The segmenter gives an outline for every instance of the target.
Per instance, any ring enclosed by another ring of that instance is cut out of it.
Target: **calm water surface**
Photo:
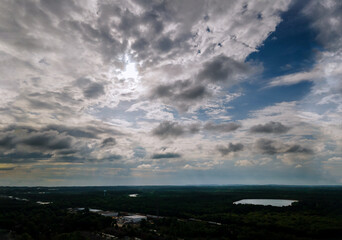
[[[294,202],[297,202],[297,200],[276,199],[275,199],[245,199],[238,201],[234,202],[234,204],[244,204],[261,205],[267,206],[269,205],[278,207],[289,206]]]

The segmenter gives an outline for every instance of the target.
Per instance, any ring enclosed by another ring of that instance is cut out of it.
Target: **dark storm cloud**
[[[162,38],[158,40],[157,45],[157,49],[158,49],[163,52],[167,52],[171,50],[173,46],[173,41],[168,37],[162,37]]]
[[[101,132],[99,130],[95,130],[89,127],[69,127],[61,125],[57,125],[53,124],[54,125],[49,125],[41,130],[46,131],[52,130],[61,133],[65,133],[68,135],[79,138],[97,138],[97,134]]]
[[[127,9],[124,11],[119,11],[122,13],[120,22],[118,25],[118,29],[119,29],[127,35],[132,36],[138,34],[138,30],[137,28],[139,24],[139,20],[136,15],[135,15]]]
[[[193,134],[198,133],[200,130],[200,126],[201,128],[200,124],[195,123],[193,124],[188,125],[188,131]]]
[[[54,153],[53,161],[60,162],[80,163],[84,163],[89,162],[87,163],[102,162],[112,162],[116,160],[120,160],[124,157],[123,156],[116,154],[111,154],[111,155],[99,158],[92,156],[92,153],[96,150],[94,149],[86,149],[79,148],[81,149],[78,149],[74,152],[70,151],[70,153],[69,153],[65,151],[58,151],[55,155]]]
[[[266,154],[272,155],[278,153],[279,151],[279,147],[275,141],[268,139],[258,139],[256,143],[256,146],[259,151],[261,151],[261,153]]]
[[[177,137],[182,135],[186,132],[185,131],[184,127],[175,122],[165,121],[161,123],[156,128],[152,130],[152,134],[159,137],[163,139],[165,138],[172,137]]]
[[[169,152],[170,153],[164,153],[154,154],[152,155],[152,159],[157,159],[172,158],[180,158],[181,156],[181,155],[177,153],[173,153]]]
[[[171,104],[178,108],[178,110],[183,111],[187,111],[190,106],[204,98],[211,95],[207,88],[201,84],[197,84],[190,80],[178,80],[171,84],[166,84],[160,85],[151,90],[151,99],[156,99],[154,98],[160,99],[167,104]]]
[[[115,135],[123,135],[122,133],[114,129],[103,126],[96,127],[90,126],[76,127],[78,126],[69,126],[53,124],[50,124],[46,126],[38,129],[28,126],[14,125],[10,125],[0,130],[0,132],[16,132],[33,133],[44,132],[55,131],[59,133],[60,134],[66,134],[66,135],[78,138],[98,138],[99,133],[100,134],[109,133]],[[0,146],[1,144],[1,137],[0,139]]]
[[[100,159],[87,156],[77,155],[56,155],[53,157],[53,161],[55,162],[59,162],[78,163],[89,163],[102,162],[100,163],[107,162],[114,162],[118,160],[122,160],[123,158],[123,156],[115,154],[112,154],[112,155],[100,158]]]
[[[199,80],[206,80],[213,83],[225,82],[230,84],[236,82],[237,75],[246,74],[249,72],[249,67],[246,63],[238,62],[230,58],[223,55],[220,55],[209,61],[204,64],[203,68],[198,75]]]
[[[227,146],[217,146],[217,150],[221,153],[222,156],[224,156],[232,152],[238,152],[243,150],[244,149],[244,145],[240,143],[232,144],[234,143],[229,143],[229,145]]]
[[[0,147],[7,149],[11,149],[15,147],[14,138],[13,136],[2,136],[0,139]]]
[[[53,155],[52,154],[48,154],[37,152],[23,152],[17,151],[13,153],[4,154],[0,154],[0,163],[32,163],[36,162],[40,160],[46,160],[50,159]]]
[[[101,161],[106,161],[104,160],[108,161],[121,160],[123,157],[121,155],[113,154],[105,158],[102,158]]]
[[[169,99],[189,101],[194,100],[201,98],[207,94],[206,90],[204,86],[191,86],[186,88],[187,89],[182,89],[182,86],[186,87],[186,84],[179,84],[179,82],[174,83],[176,84],[170,85],[161,85],[156,88],[153,90],[154,96],[161,98],[169,98]]]
[[[20,125],[10,124],[12,125],[9,125],[0,130],[0,132],[12,132],[10,131],[25,132],[30,133],[38,131],[36,129],[30,126]]]
[[[90,99],[95,99],[105,94],[104,83],[98,82],[86,77],[81,77],[74,81],[74,85],[82,89],[83,94],[85,98]]]
[[[198,133],[201,129],[201,125],[198,123],[184,124],[180,124],[177,122],[165,121],[160,123],[157,127],[152,130],[152,135],[157,136],[162,139],[175,137],[174,138],[184,135],[189,134],[194,134]]]
[[[214,132],[231,132],[241,127],[241,124],[232,122],[226,123],[219,123],[217,124],[212,122],[208,122],[203,126],[200,125],[202,124],[195,123],[182,125],[177,122],[176,122],[165,121],[161,123],[156,128],[152,130],[152,134],[159,137],[163,139],[171,137],[178,137],[187,134],[194,134],[199,132],[203,130]]]
[[[285,133],[290,130],[290,127],[286,126],[279,122],[274,122],[272,121],[265,124],[259,124],[254,126],[250,128],[250,131],[253,133],[277,133],[275,134]]]
[[[157,98],[166,104],[172,105],[182,112],[186,112],[190,107],[199,103],[204,99],[211,96],[212,92],[208,89],[207,84],[209,83],[231,85],[238,83],[238,81],[243,76],[247,76],[251,71],[251,67],[247,64],[236,61],[223,55],[217,57],[204,63],[202,69],[197,76],[193,76],[194,79],[179,80],[169,84],[162,84],[152,89],[151,94],[151,98]]]
[[[226,123],[221,123],[217,124],[212,122],[208,122],[204,125],[203,129],[208,131],[223,132],[230,132],[235,130],[241,127],[241,124],[232,122]]]
[[[66,149],[71,148],[72,144],[72,138],[64,135],[60,135],[55,132],[51,131],[38,131],[30,133],[26,133],[18,131],[16,132],[10,132],[5,135],[1,140],[7,140],[7,144],[3,144],[0,146],[10,149],[16,148],[20,145],[28,146],[34,149],[49,150],[55,150]]]
[[[102,85],[99,83],[94,82],[94,83],[89,84],[83,91],[84,97],[89,98],[97,98],[101,96],[105,93],[103,85]]]
[[[195,100],[199,98],[201,98],[207,94],[205,87],[201,85],[196,85],[192,84],[189,80],[184,80],[186,81],[177,81],[173,84],[167,85],[161,85],[156,88],[155,91],[156,96],[161,97],[171,97],[176,100],[177,99],[186,100],[190,101],[191,100]]]
[[[182,81],[180,80],[173,83],[174,84],[169,84],[161,85],[157,86],[152,92],[152,98],[157,97],[157,98],[161,98],[168,97],[169,98],[177,94],[178,91],[180,91],[186,87],[187,87],[190,85],[190,81],[188,80]]]
[[[46,150],[55,150],[66,149],[71,148],[72,143],[72,139],[69,137],[62,136],[58,136],[57,137],[55,133],[45,132],[47,133],[37,133],[23,139],[17,139],[18,143],[29,146],[35,148]]]
[[[116,131],[102,126],[97,128],[91,126],[79,127],[70,127],[59,125],[50,125],[40,128],[35,128],[27,126],[11,125],[0,130],[0,149],[12,152],[11,155],[2,154],[0,157],[2,162],[7,162],[11,163],[20,162],[26,163],[39,161],[43,159],[51,159],[52,161],[63,162],[81,162],[105,160],[110,161],[114,159],[121,159],[123,156],[115,155],[99,159],[96,158],[96,154],[99,149],[96,147],[88,147],[88,139],[99,139],[102,135],[99,134],[115,134]],[[115,140],[112,136],[102,139],[101,146],[111,146],[115,145]]]
[[[154,10],[150,11],[147,10],[144,14],[141,19],[142,22],[145,23],[149,25],[151,29],[153,29],[156,34],[161,33],[164,28],[164,26],[160,16],[157,11]],[[158,12],[160,13],[162,12],[162,9],[159,8],[161,11]]]
[[[306,147],[304,147],[298,144],[285,144],[274,140],[261,138],[263,139],[257,139],[255,147],[256,145],[257,150],[264,154],[275,155],[273,154],[284,153],[288,153],[307,154],[312,154],[315,152],[311,149]]]
[[[147,39],[141,38],[139,39],[138,39],[132,44],[131,48],[134,50],[139,52],[145,50],[148,46],[149,45],[148,41],[145,40]]]
[[[304,147],[297,144],[289,146],[287,150],[286,149],[285,153],[300,153],[309,154],[313,154],[313,150],[309,148]]]
[[[199,86],[195,86],[192,88],[187,89],[180,93],[177,97],[184,100],[194,100],[200,98],[201,98],[206,95],[207,95],[207,91],[205,87],[200,85]]]
[[[112,146],[116,145],[116,139],[112,137],[108,137],[110,138],[105,138],[102,142],[102,147],[108,146]]]
[[[76,149],[62,149],[58,151],[57,154],[60,155],[69,155],[77,153],[79,151]]]
[[[89,159],[88,159],[84,157],[80,157],[76,155],[67,155],[59,154],[61,155],[56,154],[53,159],[54,162],[58,162],[58,163],[62,162],[73,163],[82,163],[89,162]]]

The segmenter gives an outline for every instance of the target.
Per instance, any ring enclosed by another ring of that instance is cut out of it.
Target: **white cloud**
[[[254,166],[255,165],[252,161],[246,160],[239,160],[235,162],[235,166],[246,167]]]
[[[2,130],[14,123],[19,126],[29,126],[40,129],[53,124],[75,129],[87,126],[92,131],[97,132],[93,138],[78,137],[52,129],[47,133],[70,138],[74,148],[67,152],[50,151],[52,162],[62,165],[74,159],[87,161],[87,171],[95,174],[109,165],[113,175],[129,176],[131,169],[138,170],[139,176],[151,169],[168,172],[183,170],[210,170],[232,166],[267,167],[274,164],[276,157],[256,153],[253,144],[260,137],[249,133],[250,127],[272,121],[279,122],[292,128],[282,136],[269,136],[285,145],[308,143],[322,157],[327,156],[328,142],[335,147],[338,154],[341,150],[342,136],[340,123],[342,108],[339,89],[342,71],[340,50],[324,52],[319,56],[313,70],[279,77],[272,80],[270,86],[288,85],[307,80],[314,83],[311,95],[302,101],[277,103],[250,113],[247,119],[241,119],[241,127],[225,133],[221,131],[203,131],[203,125],[209,121],[215,121],[215,125],[232,122],[233,117],[228,111],[233,107],[231,103],[243,95],[244,91],[239,83],[246,81],[252,75],[258,75],[263,67],[245,62],[247,56],[258,49],[281,21],[281,13],[288,9],[290,1],[161,1],[81,1],[62,1],[57,4],[40,1],[4,1],[0,7],[0,92],[2,99],[0,106],[0,126]],[[151,131],[163,121],[179,122],[188,129],[176,139],[161,139],[152,135]],[[181,153],[181,159],[139,159],[133,156],[135,146],[142,146],[147,156],[164,151]],[[309,159],[294,154],[280,153],[279,159],[285,165],[305,167]],[[223,156],[216,150],[217,145],[227,146],[230,142],[243,144],[244,148],[237,154]],[[151,91],[161,85],[171,86],[169,99],[151,98]],[[329,109],[323,113],[315,109],[316,105],[337,104],[336,108]],[[338,14],[331,19],[332,31],[339,29]],[[117,144],[103,147],[103,140],[114,137]],[[324,21],[313,25],[321,31],[326,31],[322,27],[329,18],[323,17]],[[71,175],[77,170],[65,168],[65,175]],[[29,169],[41,161],[25,164]],[[322,42],[327,40],[328,33],[322,33]],[[35,168],[35,173],[41,177],[44,173]],[[24,164],[14,163],[14,171]],[[12,130],[11,134],[19,136],[19,131]],[[303,105],[311,100],[311,108]],[[63,172],[59,171],[54,176],[62,176]],[[324,6],[332,11],[336,7]],[[21,169],[20,177],[26,179]],[[338,41],[333,41],[335,48]],[[71,153],[76,149],[79,153]]]
[[[290,85],[298,83],[304,81],[314,81],[319,75],[318,76],[319,72],[316,70],[312,70],[314,71],[307,72],[303,72],[295,73],[287,75],[274,78],[269,84],[270,88],[271,87],[286,85]]]

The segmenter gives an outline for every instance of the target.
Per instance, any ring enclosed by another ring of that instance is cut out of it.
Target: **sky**
[[[2,0],[0,9],[0,186],[142,185],[265,184],[288,184],[303,185],[342,184],[342,2],[330,0],[323,1],[281,0],[234,1],[222,0],[153,0],[102,1],[90,0]]]

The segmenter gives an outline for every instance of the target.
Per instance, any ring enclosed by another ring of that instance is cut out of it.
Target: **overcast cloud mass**
[[[241,1],[213,0],[157,0],[153,1],[135,0],[120,1],[72,0],[3,0],[0,5],[0,145],[0,185],[114,185],[179,184],[342,184],[342,2],[337,0],[318,1],[280,0]]]

